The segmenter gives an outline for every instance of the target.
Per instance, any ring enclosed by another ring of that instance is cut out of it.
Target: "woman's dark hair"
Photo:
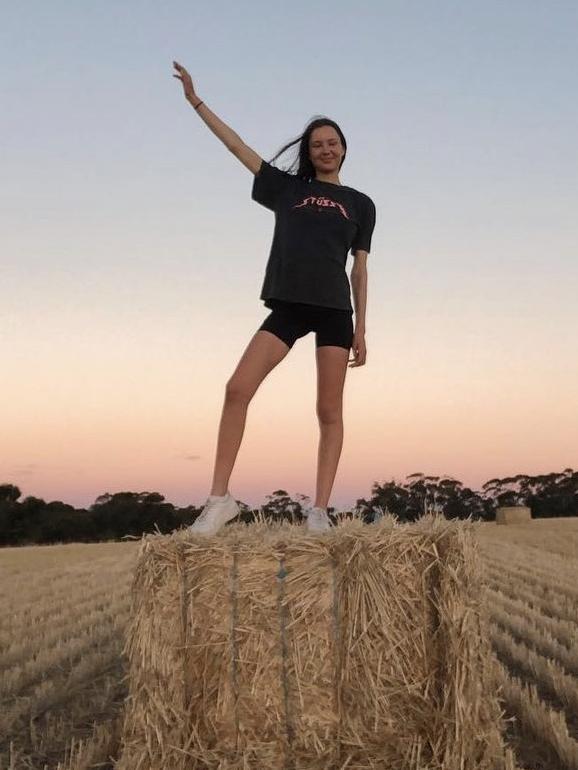
[[[346,157],[347,149],[347,144],[344,136],[338,124],[332,120],[324,116],[320,116],[310,121],[301,135],[287,144],[268,162],[271,163],[290,147],[299,143],[299,148],[298,157],[291,163],[289,168],[285,170],[305,180],[309,180],[315,177],[315,168],[309,157],[309,142],[310,136],[314,129],[327,125],[333,127],[339,135],[342,144],[345,151],[339,167],[339,171]],[[298,165],[296,173],[291,170],[298,161]]]

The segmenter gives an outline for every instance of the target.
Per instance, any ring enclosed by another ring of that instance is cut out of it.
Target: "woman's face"
[[[332,126],[327,125],[316,128],[312,131],[309,140],[309,152],[311,161],[316,169],[324,173],[338,172],[342,158],[345,152],[338,133]]]

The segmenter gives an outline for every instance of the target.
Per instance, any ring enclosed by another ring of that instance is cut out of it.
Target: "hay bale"
[[[528,506],[502,506],[497,508],[496,513],[496,524],[509,524],[532,521],[531,510]]]
[[[387,768],[391,770],[506,770],[505,753],[501,737],[503,713],[495,696],[482,570],[472,522],[450,521],[429,515],[412,525],[401,525],[388,514],[378,524],[364,525],[358,520],[344,520],[329,532],[316,535],[286,523],[232,524],[212,538],[181,530],[169,536],[149,535],[142,540],[133,582],[131,611],[125,648],[130,668],[121,753],[116,770],[270,770],[315,770]]]

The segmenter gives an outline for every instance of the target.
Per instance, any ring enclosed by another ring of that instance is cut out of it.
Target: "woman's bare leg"
[[[243,354],[233,374],[226,385],[224,402],[220,421],[211,495],[223,495],[227,493],[229,481],[236,459],[244,431],[248,406],[259,386],[272,369],[285,357],[290,349],[288,345],[271,332],[264,330],[257,330]]]
[[[316,350],[318,388],[317,403],[317,412],[320,430],[317,471],[315,506],[327,508],[334,482],[343,444],[343,395],[348,362],[349,351],[344,348],[336,346],[319,346]]]

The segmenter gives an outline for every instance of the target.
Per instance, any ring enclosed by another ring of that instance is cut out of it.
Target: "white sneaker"
[[[325,509],[318,507],[312,507],[307,512],[307,529],[311,531],[325,531],[331,528],[331,524]]]
[[[240,512],[239,506],[228,490],[224,496],[209,495],[202,511],[197,518],[189,528],[189,531],[209,535],[215,534],[223,525],[237,516]]]

